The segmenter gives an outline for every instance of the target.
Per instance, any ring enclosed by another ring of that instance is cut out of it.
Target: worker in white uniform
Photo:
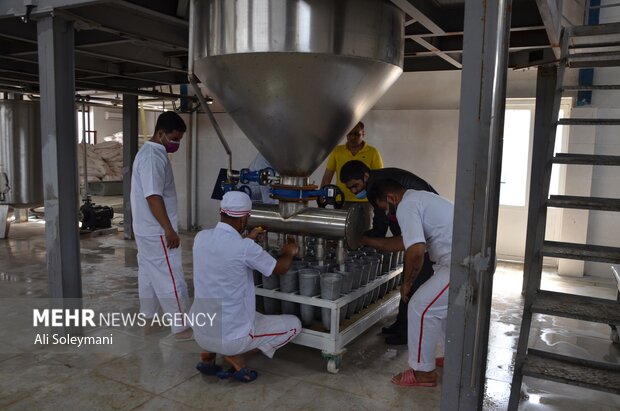
[[[417,386],[432,387],[437,385],[436,366],[443,366],[443,358],[436,358],[437,344],[445,341],[445,327],[447,318],[454,206],[450,201],[436,194],[427,191],[407,190],[400,184],[393,180],[384,180],[373,185],[369,191],[368,198],[384,211],[396,212],[396,216],[402,232],[402,237],[382,238],[362,237],[362,243],[379,249],[390,250],[395,247],[405,247],[405,262],[401,290],[401,299],[407,303],[410,288],[423,267],[425,250],[429,253],[430,259],[435,262],[433,267],[434,273],[412,296],[408,304],[408,343],[409,357],[408,361],[410,368],[394,376],[391,382],[401,386]]]
[[[161,307],[165,313],[181,318],[188,307],[188,293],[182,266],[180,241],[177,231],[177,197],[172,169],[168,154],[177,151],[186,128],[184,121],[177,113],[169,111],[163,113],[158,117],[152,138],[138,151],[133,164],[131,183],[131,207],[133,219],[133,230],[138,250],[138,284],[141,312],[148,319],[153,319]],[[192,329],[183,322],[175,320],[171,328],[177,340],[188,340],[192,338]],[[149,335],[155,328],[152,321],[147,320],[144,331]]]
[[[260,351],[271,359],[276,350],[291,341],[301,329],[300,319],[292,315],[263,315],[256,312],[253,270],[257,270],[266,276],[286,274],[298,250],[293,240],[284,245],[277,260],[255,242],[262,229],[257,227],[244,238],[241,234],[245,232],[252,205],[251,198],[241,191],[231,191],[224,195],[220,205],[220,221],[215,228],[201,231],[195,238],[193,250],[195,299],[190,313],[198,314],[212,301],[220,301],[221,317],[217,327],[194,325],[194,333],[197,343],[205,350],[196,368],[205,374],[217,375],[221,378],[233,377],[241,382],[249,382],[256,379],[258,373],[246,367],[247,356]],[[232,368],[226,372],[214,363],[216,354],[224,355],[224,359]]]

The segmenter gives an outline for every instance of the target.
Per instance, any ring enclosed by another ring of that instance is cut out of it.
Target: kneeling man
[[[201,231],[195,238],[193,252],[195,299],[192,312],[199,312],[205,301],[219,300],[221,304],[221,335],[209,327],[194,326],[195,341],[205,350],[197,367],[204,374],[218,375],[222,378],[231,376],[242,382],[252,382],[257,376],[256,371],[246,368],[246,356],[260,351],[271,359],[276,350],[292,340],[301,329],[300,319],[292,315],[263,315],[256,312],[253,270],[257,270],[266,276],[286,274],[298,249],[294,242],[286,244],[281,251],[281,256],[277,260],[253,241],[262,229],[256,228],[244,239],[241,234],[245,231],[252,205],[250,197],[242,192],[232,191],[224,194],[220,208],[220,221],[215,228]],[[225,360],[233,368],[223,373],[215,363],[215,353],[223,355]]]

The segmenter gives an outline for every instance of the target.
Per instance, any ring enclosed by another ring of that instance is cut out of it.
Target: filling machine
[[[398,305],[399,293],[395,291],[401,272],[402,253],[388,256],[369,249],[359,250],[361,236],[370,227],[372,212],[367,204],[344,204],[344,194],[335,186],[317,187],[309,178],[348,131],[366,114],[403,72],[404,12],[387,0],[306,0],[302,1],[260,0],[229,1],[225,0],[192,0],[190,9],[189,81],[228,155],[228,168],[222,190],[249,190],[246,184],[251,181],[270,187],[271,197],[278,200],[278,205],[255,205],[249,223],[250,227],[261,226],[282,240],[284,235],[295,235],[300,249],[299,262],[275,285],[256,274],[256,292],[261,309],[268,313],[286,312],[300,315],[306,325],[294,342],[322,350],[330,372],[337,372],[346,345],[394,309]],[[232,152],[203,94],[201,86],[221,104],[256,148],[273,167],[262,170],[233,170]]]

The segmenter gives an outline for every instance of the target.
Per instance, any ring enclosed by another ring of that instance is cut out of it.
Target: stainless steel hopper
[[[367,112],[402,73],[404,30],[404,13],[387,0],[207,0],[195,2],[193,19],[194,71],[256,147],[282,176],[308,177],[322,162],[345,134]]]

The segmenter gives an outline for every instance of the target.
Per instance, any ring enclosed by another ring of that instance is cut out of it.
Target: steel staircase
[[[608,85],[574,86],[562,84],[566,67],[590,68],[620,66],[620,23],[584,26],[564,29],[561,39],[561,57],[559,65],[539,68],[530,191],[524,271],[524,309],[517,351],[509,406],[509,410],[516,411],[519,404],[523,376],[549,380],[613,393],[620,394],[620,365],[599,362],[528,348],[528,343],[533,314],[543,314],[620,326],[620,304],[616,301],[548,291],[540,290],[543,257],[551,257],[620,264],[620,248],[587,244],[579,244],[545,240],[547,207],[569,208],[589,210],[620,211],[620,199],[558,195],[549,196],[552,164],[607,166],[620,167],[620,156],[560,153],[554,156],[556,129],[558,125],[601,126],[620,126],[620,119],[565,118],[557,120],[563,93],[584,90],[620,90],[620,84]]]

